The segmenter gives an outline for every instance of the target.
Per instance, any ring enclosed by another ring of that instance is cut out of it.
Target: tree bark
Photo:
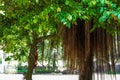
[[[35,67],[35,63],[36,59],[35,61],[35,56],[37,53],[37,37],[36,33],[33,33],[33,39],[32,43],[30,47],[30,52],[28,58],[28,70],[26,74],[25,75],[25,79],[28,80],[32,80],[32,76],[33,70]]]
[[[82,64],[83,66],[82,70],[80,70],[79,76],[79,80],[92,80],[93,66],[93,58],[91,53],[86,59],[86,61]]]
[[[37,48],[37,46],[36,45],[32,45],[30,49],[30,53],[28,59],[28,70],[26,74],[26,80],[32,80],[32,75],[35,64],[35,56]]]
[[[56,66],[56,52],[54,52],[53,57],[53,68],[55,72]]]
[[[85,52],[84,54],[85,54],[84,60],[82,62],[82,66],[80,70],[79,76],[79,80],[92,80],[93,66],[93,55],[90,48],[90,22],[85,22],[85,50],[84,48]],[[80,64],[79,66],[81,66]]]

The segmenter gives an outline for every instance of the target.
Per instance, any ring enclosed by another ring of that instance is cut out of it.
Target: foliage
[[[27,66],[18,66],[17,71],[17,73],[26,73],[27,71]]]
[[[40,66],[35,69],[35,73],[39,74],[37,73],[41,74],[42,72],[42,74],[46,73],[50,73],[54,72],[54,71],[53,67],[49,67],[49,68],[42,66],[44,67]]]
[[[16,0],[10,1],[6,0],[2,1],[2,0],[0,2],[1,2],[0,11],[4,12],[5,15],[1,14],[0,15],[1,19],[0,24],[1,24],[0,29],[1,30],[0,32],[2,45],[5,44],[7,44],[4,49],[7,49],[4,51],[11,52],[15,52],[16,55],[24,55],[24,53],[28,53],[28,51],[25,51],[29,48],[28,46],[32,41],[32,32],[34,31],[38,33],[39,35],[37,36],[41,36],[46,35],[51,33],[48,32],[55,32],[56,29],[54,28],[61,26],[56,26],[58,25],[62,22],[65,25],[70,28],[71,24],[71,23],[76,24],[76,21],[78,18],[86,20],[93,20],[95,24],[91,31],[92,31],[97,27],[102,27],[108,30],[108,32],[113,33],[114,29],[113,30],[112,26],[108,27],[104,26],[107,24],[105,23],[112,24],[120,25],[120,14],[119,1],[95,0],[82,0],[81,2],[72,0],[50,0],[45,0],[41,1],[37,0],[25,0],[27,1],[20,0]],[[113,22],[114,20],[114,24]],[[22,48],[21,46],[22,44]]]
[[[2,45],[4,50],[9,53],[13,53],[11,57],[13,57],[16,59],[23,59],[23,56],[27,57],[30,50],[31,44],[35,43],[39,43],[39,44],[44,40],[42,39],[46,39],[46,36],[57,34],[57,37],[55,35],[53,39],[54,41],[58,39],[58,43],[56,44],[59,44],[61,40],[60,39],[58,36],[62,29],[60,29],[64,26],[68,26],[66,27],[70,28],[74,25],[79,25],[79,23],[77,22],[80,18],[80,22],[84,21],[86,21],[82,23],[91,22],[93,22],[92,23],[91,33],[95,31],[96,29],[100,27],[113,35],[115,35],[115,32],[118,32],[119,34],[120,16],[120,1],[118,0],[0,0],[0,45]],[[48,40],[52,40],[48,37],[47,38]],[[119,27],[118,28],[118,29],[115,28]],[[68,35],[66,34],[65,34],[66,36]]]
[[[1,24],[0,28],[1,34],[1,44],[3,47],[4,51],[6,51],[8,53],[14,53],[13,55],[8,58],[14,57],[16,59],[23,60],[23,56],[29,56],[26,53],[30,52],[28,51],[30,47],[29,47],[32,42],[33,37],[32,36],[32,32],[34,32],[34,31],[38,34],[37,36],[39,37],[47,35],[51,33],[51,32],[55,32],[55,30],[48,19],[48,9],[49,9],[46,4],[46,9],[44,10],[37,8],[36,7],[40,6],[44,6],[43,5],[32,2],[26,1],[24,4],[23,0],[17,1],[9,1],[5,0],[4,2],[4,6],[2,6],[2,9],[5,10],[5,15],[0,14],[1,19],[0,24]],[[44,3],[43,1],[42,3]],[[33,7],[35,6],[35,8]],[[19,56],[20,55],[22,56]]]

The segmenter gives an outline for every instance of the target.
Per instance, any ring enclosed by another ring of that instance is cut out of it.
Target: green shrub
[[[41,75],[41,73],[45,74],[46,73],[50,73],[54,72],[54,69],[53,68],[49,68],[40,66],[35,69],[35,73],[40,73]]]
[[[18,66],[17,72],[19,73],[23,73],[27,72],[27,66]]]

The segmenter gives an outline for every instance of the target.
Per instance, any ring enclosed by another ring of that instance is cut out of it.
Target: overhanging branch
[[[57,37],[57,35],[55,34],[51,35],[48,35],[37,38],[37,43],[41,42],[43,40],[53,38]]]

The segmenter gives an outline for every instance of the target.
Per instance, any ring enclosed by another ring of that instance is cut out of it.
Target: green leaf
[[[106,11],[106,15],[109,16],[111,13],[112,12]]]
[[[66,19],[64,18],[60,21],[63,22],[65,25],[66,23]]]
[[[101,13],[105,10],[104,9],[102,6],[100,9],[100,13]]]
[[[29,30],[30,29],[30,25],[28,23],[25,27],[25,29]]]
[[[82,15],[82,19],[86,20],[89,19],[88,16],[84,15],[83,17]]]
[[[120,13],[118,16],[118,19],[120,19]]]
[[[36,0],[36,3],[40,2],[38,1],[40,0]]]
[[[99,22],[104,22],[106,20],[108,20],[106,19],[110,16],[111,12],[107,11],[106,10],[100,18],[99,17]]]
[[[59,6],[57,9],[57,12],[61,12],[61,8]]]
[[[69,0],[66,0],[65,3],[67,5],[69,5]]]
[[[67,22],[66,25],[69,29],[71,27],[71,23],[69,22]]]
[[[113,16],[117,16],[119,14],[115,11],[111,12],[115,15]]]
[[[104,0],[100,0],[101,4],[104,5],[105,3],[105,1]]]
[[[92,7],[96,5],[96,1],[90,1],[89,4],[90,7]]]
[[[104,14],[103,16],[99,18],[99,22],[104,22],[107,18],[106,14],[105,16]]]
[[[33,22],[33,23],[37,23],[38,21],[38,19],[34,19]]]
[[[68,14],[67,18],[70,22],[72,19],[72,15]]]
[[[114,8],[116,8],[116,4],[112,4],[111,2],[111,7]]]

